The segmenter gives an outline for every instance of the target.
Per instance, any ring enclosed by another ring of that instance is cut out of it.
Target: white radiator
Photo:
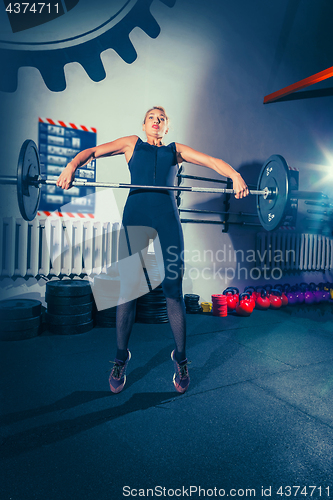
[[[333,269],[333,238],[318,234],[299,233],[291,231],[278,231],[274,232],[257,233],[256,244],[256,266],[260,269],[266,268],[271,269],[275,267],[285,271],[289,270],[312,271],[323,271]]]
[[[62,275],[99,274],[105,272],[112,262],[117,262],[120,223],[103,223],[98,221],[55,218],[37,218],[30,222],[20,218],[7,217],[0,219],[0,275],[8,277],[25,277],[43,275]]]
[[[117,262],[120,223],[112,223],[87,220],[76,220],[49,217],[45,218],[37,218],[29,223],[21,218],[8,217],[0,219],[0,277],[35,277],[39,275],[87,275],[105,273],[112,263]],[[263,269],[281,268],[281,270],[322,271],[333,269],[333,238],[318,234],[309,234],[290,231],[278,231],[258,233],[256,239],[256,268]]]

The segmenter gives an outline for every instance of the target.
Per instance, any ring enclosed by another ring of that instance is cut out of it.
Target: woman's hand
[[[74,169],[70,162],[62,172],[57,181],[56,185],[66,190],[72,187],[72,181],[74,180],[75,172],[75,167]]]
[[[235,192],[235,198],[239,199],[245,197],[249,194],[249,190],[244,180],[241,175],[238,173],[232,178],[233,182],[233,189]]]

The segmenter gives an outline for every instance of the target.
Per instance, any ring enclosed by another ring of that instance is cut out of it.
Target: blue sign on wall
[[[48,179],[57,179],[68,163],[82,150],[96,146],[97,131],[95,129],[55,120],[39,118],[39,148],[41,164],[41,174]],[[89,187],[73,187],[69,190],[65,190],[53,185],[44,185],[42,188],[39,210],[51,212],[60,211],[64,205],[71,204],[71,212],[80,213],[94,213],[94,197],[89,195],[95,193],[95,188]],[[96,181],[96,161],[94,160],[76,170],[75,178],[84,180]]]

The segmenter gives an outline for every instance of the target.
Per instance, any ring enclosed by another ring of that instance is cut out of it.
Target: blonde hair
[[[148,110],[145,115],[144,119],[143,124],[145,124],[146,119],[149,113],[155,109],[160,110],[165,116],[167,122],[169,125],[169,118],[165,111],[164,107],[160,106],[154,106]]]

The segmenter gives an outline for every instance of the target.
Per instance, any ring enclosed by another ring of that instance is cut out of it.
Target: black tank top
[[[170,186],[174,186],[174,180],[178,170],[176,146],[174,142],[166,146],[155,146],[143,141],[139,138],[138,138],[131,158],[128,164],[131,176],[131,184],[143,185]],[[134,192],[135,188],[131,188],[129,192]]]

